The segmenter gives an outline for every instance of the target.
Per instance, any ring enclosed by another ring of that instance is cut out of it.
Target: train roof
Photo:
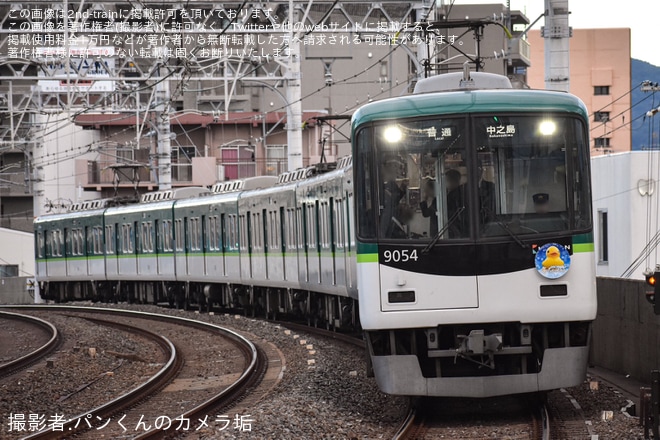
[[[516,112],[545,112],[576,113],[588,120],[588,114],[584,103],[576,96],[563,92],[540,90],[518,89],[478,90],[469,90],[415,94],[373,102],[365,105],[355,112],[352,119],[352,125],[353,129],[359,125],[373,121],[450,114]]]
[[[67,220],[74,218],[85,218],[103,215],[107,208],[100,208],[98,209],[91,209],[84,211],[69,211],[61,213],[46,214],[39,216],[34,219],[34,224],[50,222],[54,221]]]

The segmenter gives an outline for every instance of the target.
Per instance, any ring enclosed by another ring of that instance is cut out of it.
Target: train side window
[[[56,256],[60,257],[64,255],[65,251],[64,249],[65,245],[64,235],[63,230],[59,229],[55,231],[56,236],[55,237],[55,248]]]
[[[83,229],[79,228],[77,232],[78,242],[78,248],[79,254],[77,255],[85,255],[86,249],[86,237]]]
[[[305,223],[305,213],[302,207],[296,207],[296,231],[297,237],[298,249],[302,250],[306,250]]]
[[[75,233],[73,229],[65,229],[65,236],[66,240],[65,249],[65,255],[67,256],[71,256],[75,255],[76,248],[76,244]]]
[[[252,226],[251,230],[252,234],[252,250],[262,250],[262,234],[264,228],[260,227],[261,223],[261,216],[259,212],[254,212],[256,213],[252,213]]]
[[[184,252],[184,245],[185,241],[184,236],[183,219],[175,219],[175,234],[174,238],[176,250],[178,252]]]
[[[106,234],[105,241],[106,253],[107,255],[114,254],[115,252],[114,246],[115,242],[114,225],[106,225],[105,228],[105,236]]]
[[[306,212],[307,228],[307,241],[308,249],[316,247],[316,235],[317,231],[316,226],[315,206],[308,203]]]
[[[121,253],[125,254],[126,253],[128,252],[128,225],[126,224],[122,224],[121,233],[121,238],[120,242],[121,248]]]
[[[44,234],[41,230],[37,232],[36,251],[38,258],[43,258],[44,256]]]
[[[189,226],[190,250],[197,251],[201,250],[201,237],[200,220],[198,216],[193,218],[189,218]]]
[[[149,223],[144,221],[141,225],[141,236],[142,252],[151,252],[150,246],[150,242]]]
[[[239,230],[240,234],[239,243],[239,249],[244,252],[248,251],[249,247],[248,242],[248,215],[240,215],[239,218],[240,229]]]
[[[172,224],[172,220],[164,220],[162,225],[163,229],[162,237],[163,241],[163,247],[164,251],[171,252],[173,251],[173,247]]]
[[[123,254],[130,254],[134,252],[134,229],[133,224],[129,223],[123,223],[122,228],[121,249]]]
[[[221,236],[221,223],[218,216],[212,216],[212,228],[209,228],[210,236],[210,241],[215,251],[219,251],[221,248],[222,239]]]
[[[376,213],[374,208],[373,187],[375,181],[373,165],[373,132],[371,126],[360,130],[357,134],[356,140],[357,154],[355,160],[354,170],[360,170],[360,173],[354,172],[355,180],[355,187],[357,202],[358,235],[366,239],[376,239]]]
[[[80,246],[80,242],[81,244],[79,229],[75,228],[71,228],[73,229],[68,230],[69,242],[68,250],[67,254],[71,256],[76,256],[81,255]]]
[[[287,231],[286,248],[289,250],[294,250],[297,248],[296,231],[296,213],[294,208],[288,208],[287,212],[286,233]]]
[[[92,231],[93,239],[93,252],[95,255],[99,255],[103,253],[103,249],[102,245],[103,241],[103,228],[100,226],[95,226]]]
[[[345,209],[344,200],[340,199],[335,199],[334,219],[335,231],[334,235],[335,237],[336,247],[341,250],[345,248],[346,243],[345,224],[344,222],[345,218]]]
[[[319,216],[320,214],[321,243],[322,247],[326,248],[329,247],[329,214],[328,203],[329,202],[325,201],[320,204],[320,211]]]
[[[284,207],[280,207],[279,214],[278,214],[281,221],[279,224],[280,227],[279,234],[281,245],[281,250],[284,254],[286,251],[288,241],[287,232],[288,219],[287,218]]]
[[[216,223],[217,225],[216,216],[209,216],[206,221],[207,225],[207,235],[208,239],[207,248],[209,251],[213,251],[217,250],[217,237],[216,235],[217,229]]]
[[[351,234],[355,224],[350,221],[354,219],[354,196],[352,192],[347,195],[346,210],[346,218],[345,216],[346,224],[346,241],[349,253],[355,246],[354,235],[355,234]]]
[[[154,252],[154,226],[152,221],[148,221],[150,222],[147,222],[147,234],[146,238],[147,244],[147,248],[149,252]]]
[[[238,247],[237,238],[237,222],[236,215],[228,215],[224,228],[225,232],[225,236],[223,241],[226,251],[235,251]],[[224,213],[223,216],[224,219]]]

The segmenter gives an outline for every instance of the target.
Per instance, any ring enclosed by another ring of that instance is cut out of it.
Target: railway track
[[[81,317],[102,326],[111,326],[123,331],[139,332],[143,336],[155,340],[167,354],[167,360],[157,374],[147,380],[140,386],[111,401],[70,418],[56,431],[51,429],[30,435],[25,439],[88,438],[98,438],[100,433],[106,438],[126,437],[130,426],[131,438],[164,438],[175,435],[182,426],[178,421],[203,420],[215,411],[228,407],[257,384],[267,368],[263,355],[251,341],[235,332],[216,325],[185,318],[160,315],[149,313],[80,307],[46,306],[50,313],[63,313],[69,316]],[[224,359],[211,359],[206,364],[202,359],[220,351],[228,360],[228,364],[241,367],[229,373],[215,375],[210,369],[214,364],[224,364]],[[111,315],[111,320],[98,318],[98,314]],[[26,306],[21,309],[40,310],[38,306]]]
[[[58,345],[60,341],[60,336],[56,327],[46,321],[36,317],[14,313],[6,311],[0,311],[0,318],[21,321],[37,328],[44,332],[46,335],[47,342],[28,353],[4,363],[0,364],[0,379],[16,373],[32,365],[42,359],[54,350]]]
[[[551,440],[550,426],[546,408],[538,399],[511,396],[503,398],[479,399],[418,399],[410,405],[410,411],[393,437],[394,440],[400,440],[432,438],[459,438],[464,440],[490,438],[505,438],[511,440]]]

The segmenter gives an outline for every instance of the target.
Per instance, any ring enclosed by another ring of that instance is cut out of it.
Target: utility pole
[[[303,167],[302,126],[302,99],[300,61],[300,41],[294,31],[294,27],[296,16],[293,0],[289,0],[289,43],[288,63],[286,75],[287,121],[288,165],[288,170],[291,171]]]
[[[157,127],[156,129],[158,138],[157,145],[157,168],[158,184],[159,190],[169,190],[172,186],[171,159],[171,136],[170,129],[169,104],[170,98],[169,77],[164,78],[157,84],[156,103]]]
[[[572,35],[572,30],[569,25],[569,13],[568,0],[545,0],[545,25],[541,30],[541,35],[544,39],[545,69],[545,88],[549,90],[555,90],[569,92],[570,88],[569,39]]]

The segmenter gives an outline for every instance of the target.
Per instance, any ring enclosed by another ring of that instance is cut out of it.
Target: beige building
[[[589,110],[592,155],[630,151],[632,143],[631,136],[631,71],[630,28],[610,28],[608,29],[573,29],[570,41],[570,92],[583,100]],[[531,48],[531,66],[527,72],[527,81],[531,88],[545,89],[544,42],[539,30],[533,30],[527,35]]]

